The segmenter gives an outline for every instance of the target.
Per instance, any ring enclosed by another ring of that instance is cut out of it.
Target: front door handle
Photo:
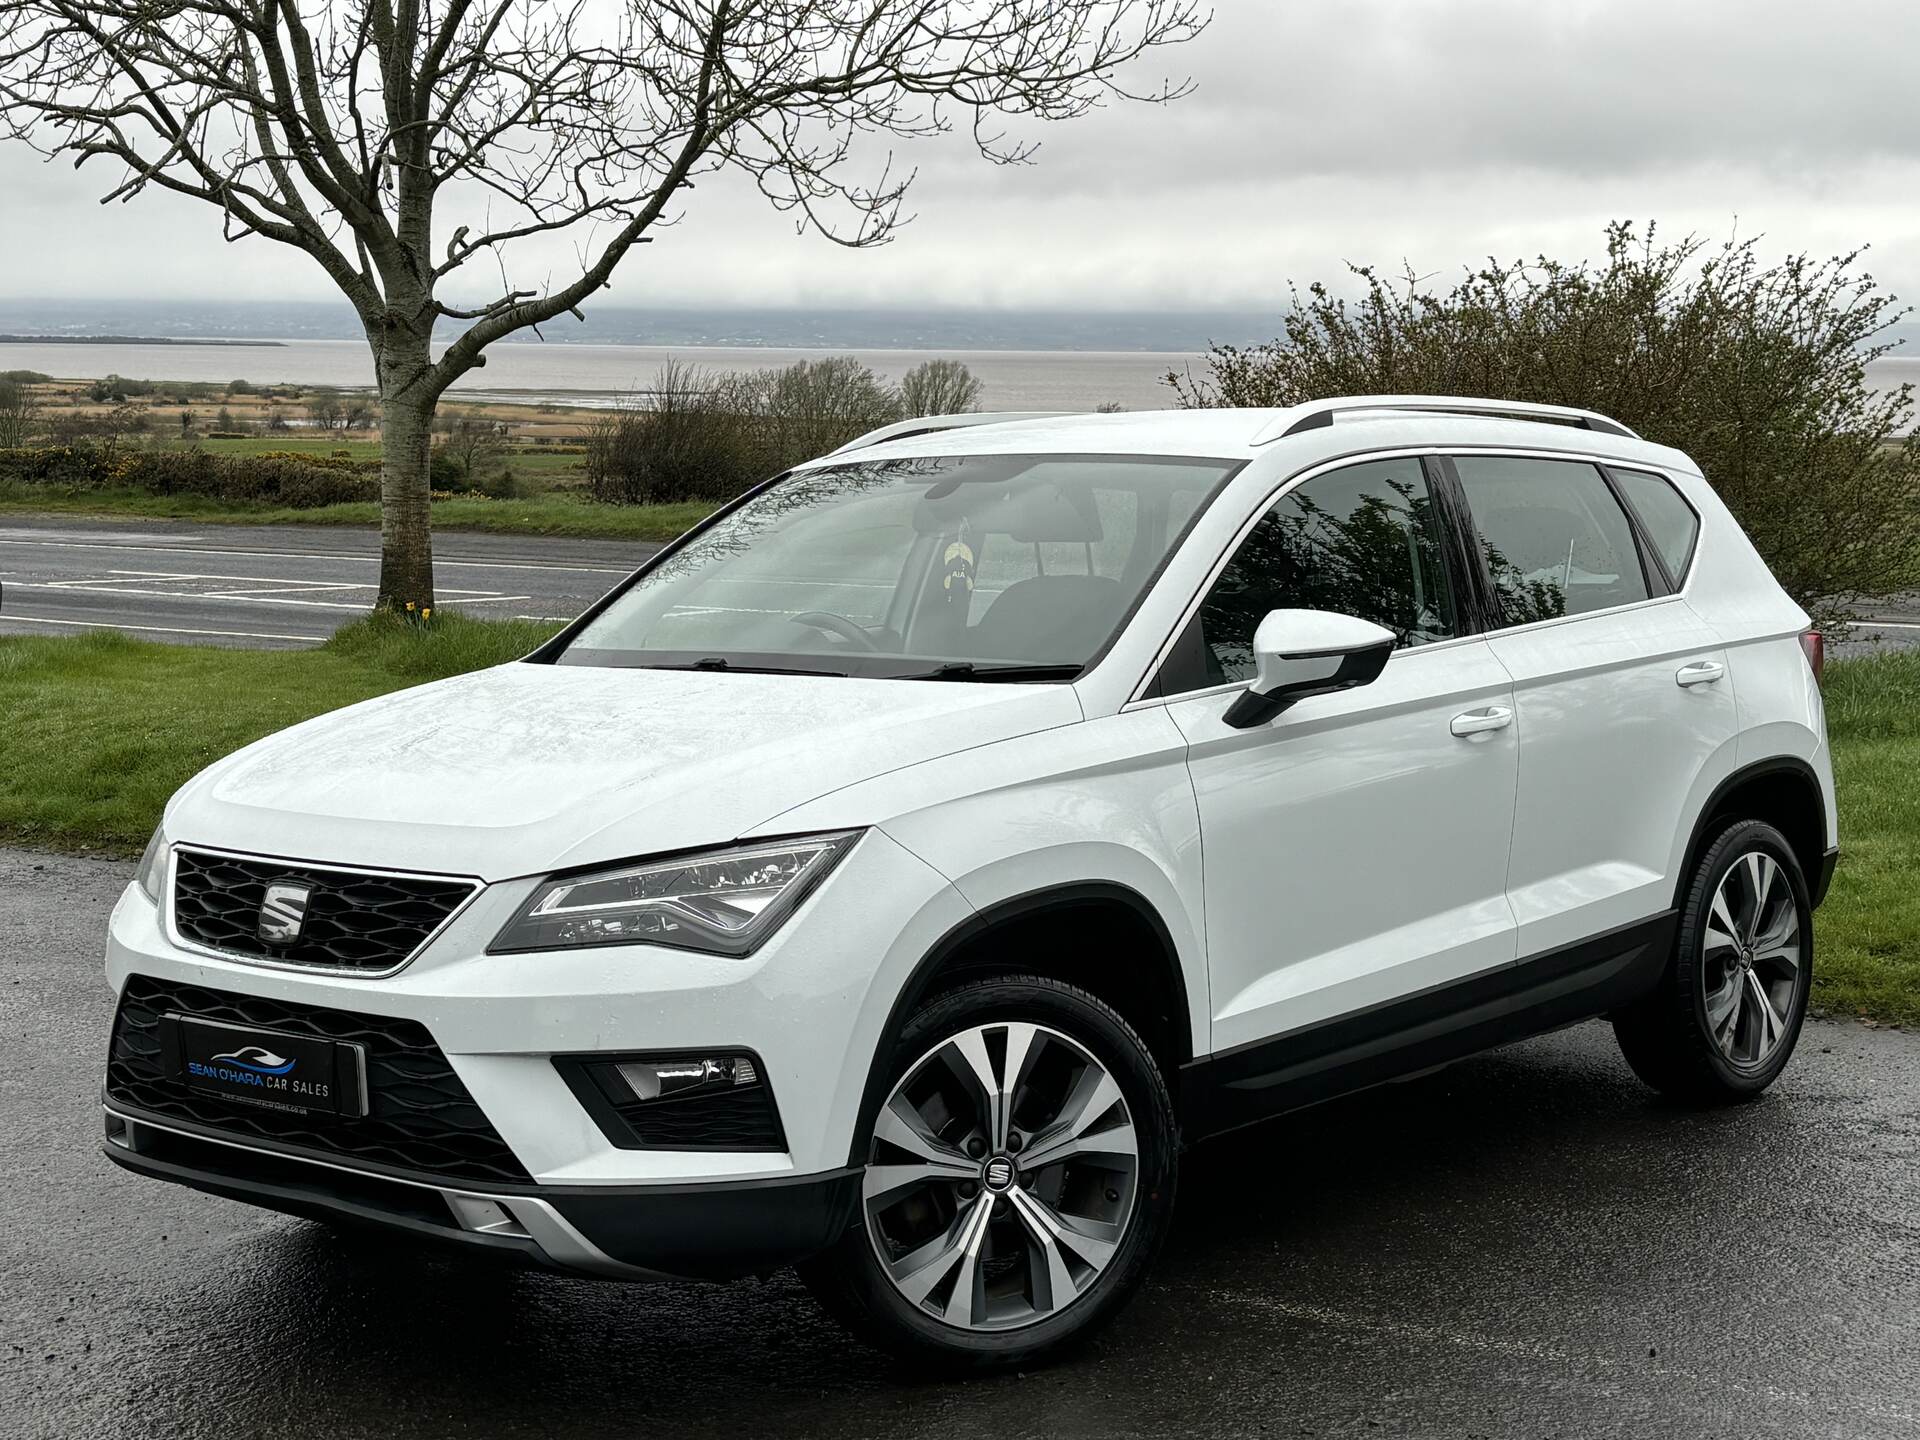
[[[1495,705],[1457,715],[1450,721],[1450,732],[1457,737],[1465,737],[1506,728],[1513,722],[1514,713],[1511,707]]]
[[[1681,667],[1676,673],[1676,682],[1682,687],[1690,687],[1718,682],[1725,675],[1725,665],[1716,661],[1697,661]]]

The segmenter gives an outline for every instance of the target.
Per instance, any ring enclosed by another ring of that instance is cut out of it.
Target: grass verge
[[[1842,856],[1831,891],[1817,918],[1814,1004],[1830,1010],[1908,1026],[1920,1026],[1920,816],[1920,654],[1902,653],[1835,662],[1827,667],[1827,717],[1834,751]]]
[[[555,628],[529,622],[484,622],[449,614],[427,629],[384,618],[355,623],[316,651],[255,651],[160,645],[110,632],[59,638],[0,638],[0,843],[87,853],[137,855],[171,792],[206,764],[260,736],[322,712],[391,690],[519,657]],[[1815,1004],[1832,1012],[1920,1027],[1920,783],[1920,654],[1904,654],[1836,662],[1829,667],[1826,694],[1839,794],[1844,858],[1819,918]]]
[[[715,508],[703,503],[632,506],[601,504],[564,495],[547,495],[520,500],[455,497],[433,502],[433,524],[438,530],[659,541],[672,540]],[[45,487],[0,486],[0,514],[77,516],[132,519],[178,519],[232,525],[303,525],[378,528],[380,507],[372,501],[298,509],[188,496],[162,496],[130,491],[52,492]]]
[[[0,843],[84,853],[138,854],[171,792],[206,765],[250,741],[315,715],[395,689],[523,656],[558,627],[531,622],[482,622],[448,614],[425,629],[385,618],[347,626],[323,647],[308,651],[255,651],[155,644],[108,631],[59,638],[0,638]]]

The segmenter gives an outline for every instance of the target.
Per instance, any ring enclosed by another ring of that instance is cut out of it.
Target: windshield
[[[805,471],[771,487],[662,559],[588,624],[559,657],[559,664],[791,671],[904,678],[1069,680],[1095,658],[1115,635],[1193,519],[1236,466],[1220,460],[1126,456],[995,455],[859,462]]]

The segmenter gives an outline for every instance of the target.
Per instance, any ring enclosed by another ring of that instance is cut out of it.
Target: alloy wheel
[[[974,1331],[1009,1330],[1047,1320],[1088,1293],[1116,1257],[1134,1209],[1140,1145],[1133,1118],[1114,1076],[1083,1046],[1058,1030],[1026,1022],[993,1022],[966,1029],[944,1040],[906,1071],[876,1117],[872,1155],[862,1183],[866,1228],[884,1272],[905,1301],[947,1325]]]
[[[1803,952],[1799,910],[1792,886],[1779,863],[1764,851],[1754,850],[1742,854],[1724,875],[1714,895],[1703,937],[1702,967],[1707,1025],[1712,1041],[1727,1061],[1742,1069],[1755,1069],[1770,1059],[1786,1039],[1800,980]]]

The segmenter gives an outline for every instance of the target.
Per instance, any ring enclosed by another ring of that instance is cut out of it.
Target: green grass
[[[425,629],[386,618],[358,622],[315,651],[276,652],[159,645],[109,633],[57,638],[0,639],[0,843],[128,856],[140,851],[168,795],[203,766],[258,737],[315,714],[405,686],[516,658],[544,639],[555,627],[527,622],[482,622],[449,614]],[[1829,667],[1826,694],[1839,792],[1843,859],[1819,919],[1815,1003],[1829,1011],[1903,1025],[1920,1025],[1920,765],[1920,653],[1836,662]]]
[[[505,501],[458,496],[433,503],[433,523],[440,530],[657,541],[673,539],[715,508],[704,503],[633,506],[601,504],[561,493]],[[235,525],[306,525],[378,528],[378,506],[374,501],[298,509],[185,496],[164,497],[136,491],[55,492],[39,486],[0,485],[0,513],[139,519],[166,518]]]
[[[1818,916],[1814,1003],[1831,1010],[1909,1026],[1920,1025],[1920,857],[1920,654],[1904,653],[1834,663],[1828,667],[1826,693],[1829,727],[1834,749],[1842,855],[1832,888]]]
[[[480,622],[449,614],[425,629],[385,618],[359,622],[312,651],[251,651],[155,644],[108,632],[60,638],[0,638],[0,842],[74,852],[137,855],[171,792],[204,766],[252,740],[317,714],[413,684],[516,658],[533,648],[558,627],[529,622]]]

